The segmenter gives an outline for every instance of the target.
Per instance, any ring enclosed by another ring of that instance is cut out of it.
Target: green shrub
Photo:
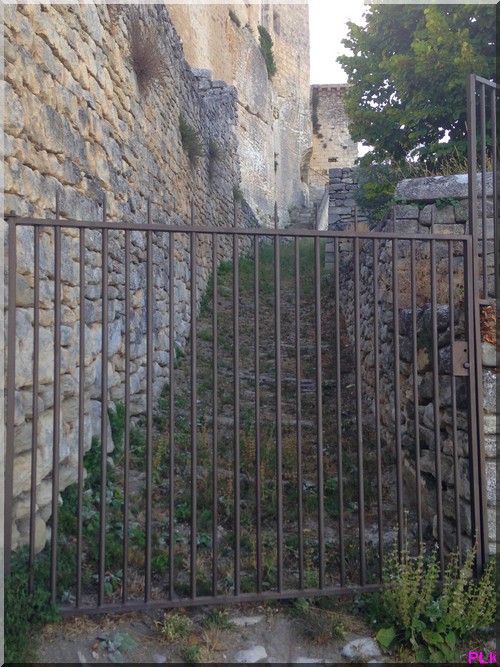
[[[180,129],[182,147],[187,154],[193,167],[197,162],[198,158],[204,155],[202,143],[197,132],[186,120],[181,113],[179,116],[179,131]]]
[[[458,552],[452,553],[445,574],[442,589],[439,585],[440,571],[436,551],[427,554],[423,544],[418,556],[410,556],[406,535],[404,546],[399,555],[396,543],[386,561],[384,569],[384,585],[381,595],[381,628],[377,634],[377,639],[386,650],[395,643],[414,649],[418,662],[445,663],[459,661],[458,642],[470,638],[472,634],[490,627],[494,623],[496,604],[494,577],[494,562],[490,561],[478,583],[469,577],[475,556],[475,547],[468,555],[464,563],[460,567]]]
[[[215,165],[222,157],[223,153],[221,146],[218,141],[213,138],[210,138],[208,144],[207,157],[208,155],[208,171],[210,180],[213,178]]]
[[[273,49],[273,41],[269,33],[265,27],[261,25],[258,26],[260,48],[265,60],[269,78],[272,78],[276,74],[277,70]]]
[[[30,572],[28,561],[27,548],[13,554],[10,573],[5,576],[4,603],[4,625],[5,651],[4,656],[5,664],[35,662],[35,650],[34,633],[46,624],[60,619],[60,614],[57,608],[51,605],[49,588],[48,584],[50,568],[49,561],[45,553],[37,556],[35,560],[33,572],[34,576],[34,589],[32,593],[28,593],[28,581]]]

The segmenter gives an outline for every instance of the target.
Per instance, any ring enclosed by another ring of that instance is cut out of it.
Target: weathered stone
[[[459,200],[468,198],[468,178],[466,174],[464,175],[442,176],[420,178],[403,180],[396,187],[396,195],[410,201],[427,201],[432,202],[440,199],[451,198]],[[488,196],[492,196],[493,187],[492,174],[487,174],[486,185],[486,191]],[[478,174],[477,179],[478,195],[482,194],[481,175]]]
[[[498,355],[496,347],[492,344],[488,342],[482,342],[482,362],[484,367],[491,367],[495,368],[500,366],[499,355]]]
[[[341,652],[342,657],[352,661],[366,662],[371,659],[380,657],[382,654],[380,649],[376,641],[369,637],[364,638],[355,639],[344,646]]]
[[[240,663],[255,663],[265,659],[268,657],[266,650],[263,646],[257,645],[253,647],[248,649],[238,651],[234,657],[235,662]]]

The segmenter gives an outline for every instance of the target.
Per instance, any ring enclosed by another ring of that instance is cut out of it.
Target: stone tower
[[[333,168],[354,166],[358,153],[357,145],[352,139],[349,133],[348,126],[349,120],[345,110],[344,97],[348,84],[333,84],[329,85],[312,85],[311,90],[312,120],[313,128],[313,146],[309,174],[309,182],[312,193],[317,188],[323,190],[328,178],[329,170]]]

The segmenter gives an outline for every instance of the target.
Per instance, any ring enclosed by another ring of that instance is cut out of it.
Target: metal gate
[[[104,220],[92,222],[9,218],[8,352],[5,544],[7,566],[14,546],[31,565],[30,587],[39,576],[50,586],[52,601],[68,614],[274,599],[376,589],[380,584],[384,554],[406,524],[411,543],[437,542],[443,568],[445,550],[464,546],[476,530],[483,531],[477,397],[478,362],[475,347],[474,241],[470,235],[440,236],[391,232],[230,229],[158,225],[110,223]],[[323,254],[328,240],[333,269],[326,273]]]

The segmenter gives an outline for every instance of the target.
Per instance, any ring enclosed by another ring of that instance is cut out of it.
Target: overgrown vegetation
[[[50,564],[46,553],[38,556],[35,560],[33,572],[35,585],[32,593],[28,593],[28,581],[30,576],[27,547],[12,555],[11,572],[5,576],[4,605],[5,612],[4,619],[4,655],[5,663],[27,663],[35,661],[36,644],[35,633],[46,624],[60,620],[59,610],[51,605],[49,588]]]
[[[423,544],[418,555],[411,555],[406,534],[400,554],[396,542],[384,565],[384,586],[382,591],[371,603],[371,619],[378,626],[377,639],[386,650],[395,646],[413,650],[418,662],[442,663],[461,662],[460,645],[494,624],[496,611],[495,566],[494,560],[490,561],[479,581],[475,582],[470,576],[475,556],[475,548],[470,551],[465,561],[460,565],[458,551],[451,554],[445,573],[443,586],[440,588],[440,569],[435,549],[429,552]]]
[[[129,42],[129,58],[136,76],[137,83],[141,96],[146,97],[154,90],[165,87],[168,73],[167,59],[161,43],[157,27],[150,25],[145,25],[135,16],[130,21],[128,26]]]
[[[277,72],[277,66],[275,60],[273,46],[273,41],[269,32],[264,26],[260,25],[258,27],[260,48],[264,58],[269,78],[272,78]]]
[[[198,133],[187,121],[181,113],[179,116],[179,128],[181,136],[181,142],[184,150],[188,156],[192,166],[195,166],[199,158],[204,155],[203,146]]]
[[[312,90],[311,102],[312,108],[312,128],[314,133],[320,138],[319,131],[321,126],[319,122],[318,114],[319,100],[319,90],[317,87],[313,87]]]

